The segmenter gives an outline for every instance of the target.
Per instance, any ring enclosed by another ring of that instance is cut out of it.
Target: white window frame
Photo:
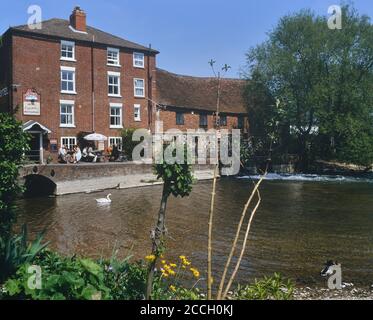
[[[75,128],[75,101],[73,100],[60,100],[60,122],[60,127],[73,128]],[[64,105],[71,106],[71,110],[72,122],[71,124],[62,124],[61,121],[61,109],[62,105]]]
[[[109,47],[107,49],[107,64],[108,66],[121,67],[120,62],[120,49]],[[117,55],[117,60],[110,60],[108,56],[109,54],[109,52],[115,52]],[[113,63],[109,63],[109,61],[115,62]]]
[[[116,72],[108,71],[107,77],[108,95],[110,97],[122,97],[121,94],[121,74],[120,72]],[[117,77],[118,79],[118,94],[114,94],[109,92],[109,87],[114,85],[109,83],[110,76],[111,77]]]
[[[62,147],[62,145],[65,145],[66,145],[69,150],[72,146],[73,146],[77,144],[77,139],[76,137],[66,136],[62,136],[60,142]],[[67,145],[66,143],[64,144],[63,141],[65,139],[69,140],[68,141]],[[70,143],[72,139],[73,141],[74,139],[74,143],[72,144]]]
[[[110,128],[115,129],[122,129],[123,127],[123,104],[121,103],[110,103],[109,112],[109,122]],[[113,125],[111,124],[111,120],[113,116],[111,113],[112,108],[118,108],[120,111],[120,115],[114,117],[119,117],[120,121],[120,124],[118,125]]]
[[[134,104],[134,121],[139,122],[141,122],[141,105],[139,104]],[[136,110],[138,110],[138,114],[136,117]]]
[[[60,60],[65,61],[71,61],[76,62],[75,48],[75,42],[63,40],[61,40],[60,51]],[[64,57],[62,54],[63,51],[62,48],[63,45],[70,46],[72,47],[72,57]]]
[[[60,71],[60,81],[61,93],[66,94],[77,94],[76,89],[76,69],[75,67],[71,67],[61,66]],[[63,79],[62,78],[62,74],[64,71],[71,72],[73,72],[73,89],[72,91],[68,90],[62,90],[62,83]]]
[[[145,79],[138,78],[134,78],[134,96],[140,98],[144,98],[145,96]],[[143,87],[140,87],[136,86],[136,81],[140,81],[138,80],[143,81]],[[142,95],[138,95],[136,92],[136,89],[141,89],[143,90],[143,94]]]
[[[133,55],[133,66],[136,68],[145,68],[145,54],[140,52],[134,52]],[[136,55],[140,55],[143,57],[140,59],[136,58]],[[141,65],[137,65],[136,62],[141,62]]]
[[[113,146],[115,143],[118,147],[118,150],[121,151],[122,151],[122,145],[123,141],[122,137],[109,137],[109,146]],[[119,145],[118,143],[119,141]]]

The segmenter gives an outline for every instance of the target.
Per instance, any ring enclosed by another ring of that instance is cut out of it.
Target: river
[[[326,282],[319,275],[325,260],[336,260],[342,264],[343,281],[369,285],[373,283],[373,184],[363,180],[345,179],[320,179],[315,176],[305,176],[300,179],[279,179],[273,176],[261,186],[262,204],[256,215],[246,251],[238,277],[239,281],[245,283],[275,272],[279,272],[303,285],[320,284]],[[133,255],[133,259],[142,258],[150,252],[150,231],[155,222],[162,189],[162,185],[126,190],[111,190],[113,202],[108,206],[97,206],[95,199],[104,196],[109,192],[71,195],[53,198],[23,199],[18,201],[18,225],[27,223],[31,235],[46,229],[45,239],[51,242],[50,246],[61,253],[70,255],[74,253],[95,258],[111,256],[115,247],[119,250],[119,256]],[[167,224],[168,232],[166,257],[175,259],[180,255],[187,255],[202,272],[206,269],[207,222],[212,181],[196,183],[189,198],[170,198],[167,210]],[[223,269],[243,206],[251,191],[254,182],[249,178],[220,179],[217,185],[216,214],[214,221],[213,269],[215,274]]]

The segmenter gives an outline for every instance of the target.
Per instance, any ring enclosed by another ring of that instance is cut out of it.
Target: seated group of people
[[[80,161],[89,162],[97,162],[99,154],[93,151],[93,147],[89,146],[84,147],[82,152],[78,145],[76,145],[69,149],[66,145],[62,145],[58,153],[58,161],[65,164],[68,163],[79,163]],[[113,145],[108,148],[107,152],[110,162],[119,160],[120,153],[117,145]]]
[[[81,160],[82,156],[82,153],[78,145],[74,145],[74,146],[70,148],[66,147],[68,146],[62,145],[59,150],[58,155],[58,161],[61,163],[77,163]]]

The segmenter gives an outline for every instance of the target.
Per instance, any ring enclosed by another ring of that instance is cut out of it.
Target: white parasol
[[[85,140],[92,141],[107,141],[108,139],[107,137],[101,134],[95,133],[91,133],[93,134],[90,134],[84,137]]]

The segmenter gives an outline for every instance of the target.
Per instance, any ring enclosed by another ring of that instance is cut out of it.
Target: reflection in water
[[[373,281],[372,259],[373,199],[373,184],[361,183],[267,181],[262,184],[262,204],[255,218],[245,257],[238,277],[241,282],[247,282],[267,274],[280,272],[287,276],[310,284],[324,280],[318,276],[324,261],[331,259],[342,263],[344,281],[371,285]],[[108,257],[112,254],[114,247],[118,248],[121,258],[131,253],[136,258],[143,258],[150,250],[150,229],[155,224],[162,189],[161,185],[143,188],[111,191],[113,201],[110,206],[97,206],[95,199],[106,195],[106,193],[72,195],[54,198],[26,199],[19,201],[19,224],[28,223],[31,234],[35,234],[46,228],[46,238],[51,241],[51,247],[66,255],[76,253],[96,258],[103,256]],[[203,271],[206,267],[207,222],[211,189],[211,182],[199,182],[194,188],[190,197],[183,199],[170,198],[167,213],[168,241],[167,239],[168,257],[175,258],[182,254],[190,256],[196,266]],[[244,179],[223,179],[218,183],[214,235],[214,270],[222,272],[243,206],[251,192],[252,181]]]

